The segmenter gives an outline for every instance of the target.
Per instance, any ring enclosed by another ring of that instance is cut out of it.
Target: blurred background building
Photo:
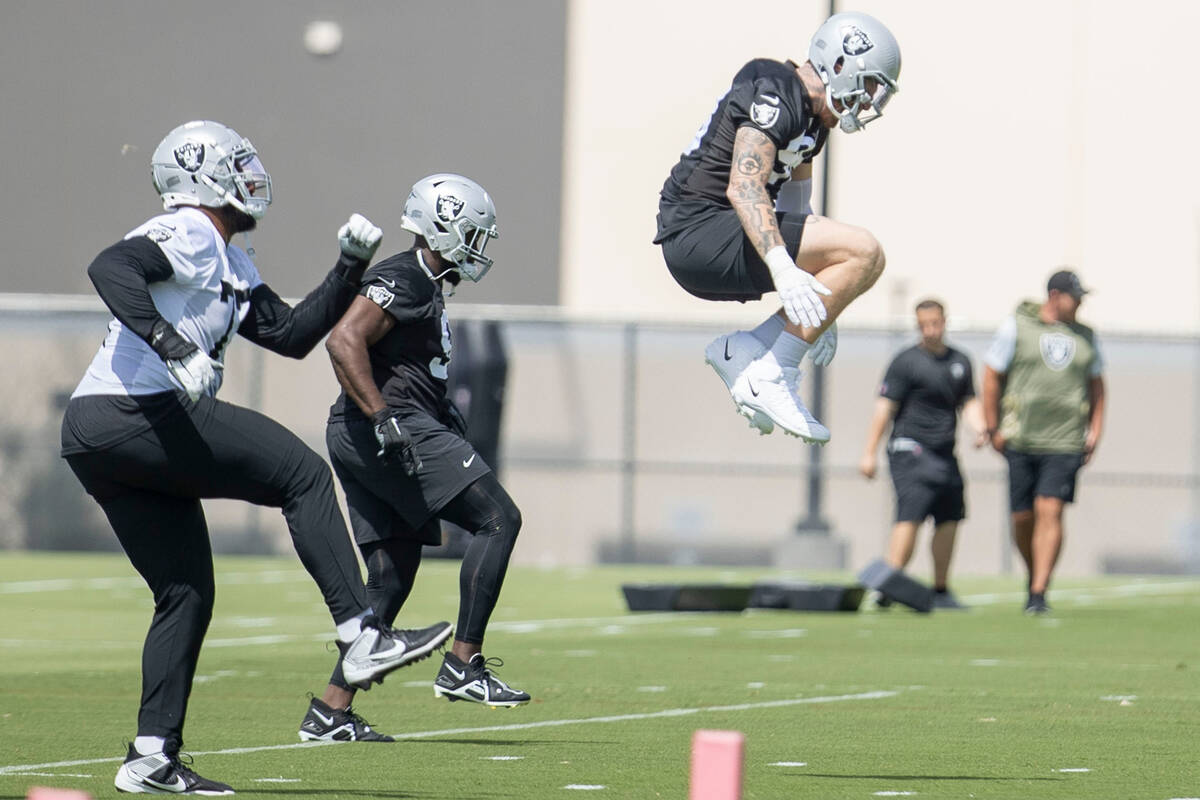
[[[770,304],[703,304],[675,286],[651,243],[658,192],[667,172],[741,64],[755,56],[802,59],[827,2],[758,2],[759,32],[738,19],[747,9],[713,0],[616,0],[177,2],[34,0],[4,3],[0,39],[0,186],[0,370],[0,547],[116,547],[101,516],[56,455],[61,407],[100,341],[106,319],[83,271],[94,254],[157,211],[147,160],[166,130],[192,117],[222,120],[253,140],[272,174],[276,200],[253,241],[262,275],[281,294],[300,297],[336,260],[335,230],[353,210],[383,226],[387,253],[409,246],[398,219],[410,183],[429,172],[454,170],[478,179],[496,199],[502,238],[493,245],[498,267],[478,286],[464,286],[450,304],[454,318],[498,321],[510,360],[502,437],[503,478],[525,513],[518,561],[551,564],[634,559],[686,563],[770,563],[808,507],[809,450],[792,438],[754,436],[702,361],[702,346],[719,332],[766,316]],[[876,386],[890,355],[912,341],[912,303],[932,294],[948,304],[951,342],[979,358],[993,327],[1024,297],[1039,297],[1053,268],[1070,263],[1093,290],[1080,316],[1099,330],[1108,366],[1108,432],[1069,517],[1063,572],[1200,570],[1200,283],[1196,160],[1189,147],[1200,112],[1185,98],[1190,52],[1176,41],[1200,22],[1200,5],[1163,1],[1015,0],[968,15],[950,0],[865,0],[850,6],[878,16],[895,32],[905,55],[899,95],[867,133],[833,137],[829,214],[874,230],[889,253],[888,272],[843,318],[841,351],[827,375],[826,419],[835,436],[823,453],[821,509],[851,568],[881,553],[893,509],[886,479],[868,485],[854,472]],[[297,363],[242,345],[231,349],[224,398],[262,408],[323,452],[324,415],[338,388],[322,350]],[[993,573],[1010,569],[1002,460],[963,441],[970,517],[961,532],[956,572]],[[226,552],[291,549],[276,512],[217,502],[209,505],[215,547]],[[337,23],[342,39],[335,53],[314,54],[305,29],[320,19]]]

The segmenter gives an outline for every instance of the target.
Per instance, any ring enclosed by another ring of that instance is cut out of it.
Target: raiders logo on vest
[[[1066,368],[1072,361],[1076,350],[1076,341],[1070,336],[1058,333],[1043,333],[1039,339],[1040,349],[1044,364],[1052,370],[1060,371]]]

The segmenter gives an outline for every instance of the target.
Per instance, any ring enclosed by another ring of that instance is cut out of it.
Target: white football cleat
[[[345,681],[349,684],[363,690],[371,688],[372,683],[381,683],[384,677],[394,670],[425,658],[435,649],[441,646],[452,633],[453,627],[449,622],[442,622],[421,629],[399,630],[383,624],[377,617],[366,617],[358,637],[342,651],[342,665]]]
[[[801,374],[797,367],[781,368],[771,360],[757,359],[744,369],[735,381],[731,391],[734,400],[740,407],[758,412],[768,417],[786,432],[813,444],[825,444],[831,439],[830,431],[813,417],[798,394],[798,386]]]
[[[747,331],[736,331],[730,334],[720,336],[708,345],[705,350],[705,360],[714,370],[726,385],[727,389],[731,390],[738,376],[749,364],[763,355],[768,350],[757,338]],[[747,417],[752,428],[758,429],[760,435],[770,434],[775,426],[767,415],[744,407],[735,400],[735,406],[740,414]]]

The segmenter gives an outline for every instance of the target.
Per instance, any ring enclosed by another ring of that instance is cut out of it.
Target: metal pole
[[[823,447],[813,445],[809,450],[809,468],[807,481],[808,515],[796,524],[796,533],[826,533],[831,530],[828,521],[823,518],[822,510],[824,474],[823,469]],[[830,216],[831,202],[831,162],[832,136],[827,136],[824,148],[821,190],[821,214]],[[816,418],[828,424],[825,414],[825,367],[813,367],[812,412]],[[836,14],[836,0],[829,0],[828,16]]]
[[[621,516],[621,550],[623,563],[633,563],[636,559],[636,537],[634,528],[636,464],[635,460],[636,440],[637,354],[637,337],[638,331],[636,323],[628,322],[623,327],[623,344],[625,371],[624,378],[623,414],[624,432],[621,455]]]

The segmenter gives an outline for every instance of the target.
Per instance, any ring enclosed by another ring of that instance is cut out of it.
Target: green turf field
[[[510,711],[435,700],[430,684],[439,662],[434,658],[396,672],[355,705],[379,730],[402,738],[394,744],[300,745],[296,733],[310,692],[321,692],[333,662],[329,621],[316,589],[294,559],[220,558],[217,605],[194,688],[185,739],[200,774],[230,783],[243,795],[294,798],[568,798],[572,797],[685,798],[691,733],[700,728],[735,729],[746,734],[745,798],[1170,798],[1200,798],[1200,582],[1174,579],[1099,579],[1058,582],[1048,619],[1022,616],[1019,580],[961,580],[956,588],[973,610],[921,616],[901,609],[845,615],[758,611],[741,614],[628,614],[619,591],[621,581],[754,580],[767,572],[617,567],[551,570],[511,569],[486,651],[507,661],[499,676],[534,695],[533,704]],[[148,593],[122,556],[2,554],[0,567],[0,798],[23,798],[31,785],[68,787],[113,797],[112,777],[135,728],[141,640],[151,612]],[[456,619],[457,565],[428,561],[398,626]]]

